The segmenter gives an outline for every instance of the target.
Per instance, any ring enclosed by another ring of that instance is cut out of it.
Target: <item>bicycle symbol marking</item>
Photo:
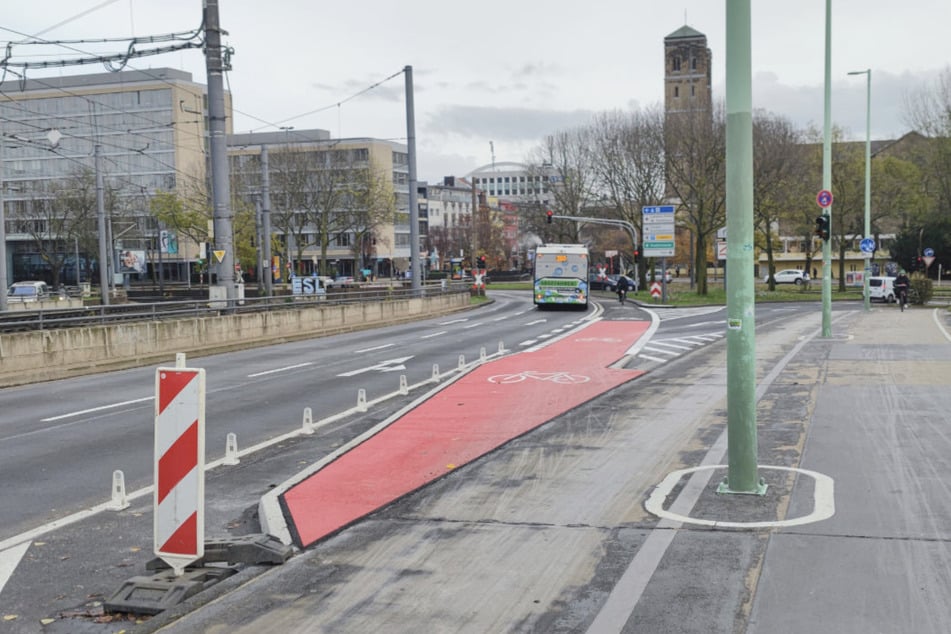
[[[529,370],[516,373],[495,375],[489,377],[488,382],[498,384],[505,384],[518,383],[529,379],[539,381],[549,381],[558,384],[579,384],[588,382],[590,377],[582,375],[577,375],[566,372],[540,372]]]

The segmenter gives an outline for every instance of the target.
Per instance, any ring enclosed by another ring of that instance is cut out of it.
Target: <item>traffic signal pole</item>
[[[823,191],[831,192],[831,0],[826,0],[825,31],[825,67],[824,112],[823,163]],[[823,240],[822,316],[822,337],[831,337],[831,313],[832,265],[831,238]],[[832,207],[831,203],[824,209],[828,217],[827,230],[831,236]]]

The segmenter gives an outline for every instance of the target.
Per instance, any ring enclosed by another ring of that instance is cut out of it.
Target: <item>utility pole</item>
[[[5,201],[4,192],[5,188],[4,177],[4,135],[2,129],[2,122],[0,122],[0,285],[0,312],[8,311],[7,290],[9,283],[7,276],[7,257],[6,242],[5,219]]]
[[[94,153],[96,180],[96,193],[98,226],[100,291],[102,304],[108,306],[110,302],[109,265],[110,261],[107,252],[107,242],[111,250],[111,242],[109,242],[105,213],[103,183],[101,168],[101,147],[97,142]]]
[[[404,67],[405,80],[407,130],[408,165],[410,228],[410,244],[411,288],[414,292],[421,288],[421,268],[419,258],[419,246],[420,238],[417,181],[414,96],[412,66],[408,65]]]
[[[236,296],[234,272],[234,258],[232,212],[230,206],[230,188],[227,150],[223,79],[224,65],[222,59],[221,32],[219,20],[218,0],[204,0],[205,48],[207,78],[212,194],[215,249],[224,255],[218,264],[217,287],[224,290],[223,294],[229,301],[229,307]]]
[[[264,277],[265,283],[265,293],[267,297],[271,297],[273,293],[272,284],[273,284],[271,242],[271,211],[269,165],[269,156],[266,144],[261,146],[262,192],[261,202],[262,210],[262,255],[265,265],[261,273]]]

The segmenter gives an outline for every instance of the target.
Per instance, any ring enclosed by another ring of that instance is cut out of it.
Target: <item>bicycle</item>
[[[623,305],[625,303],[627,291],[623,289],[617,289],[617,294],[619,298],[619,302]]]
[[[908,304],[909,298],[909,291],[906,287],[897,289],[898,295],[898,300],[900,307],[902,313]]]

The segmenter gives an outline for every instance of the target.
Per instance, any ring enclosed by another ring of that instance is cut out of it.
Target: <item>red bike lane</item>
[[[539,350],[511,355],[481,365],[287,491],[281,497],[287,523],[297,544],[304,548],[463,465],[474,460],[591,399],[643,374],[639,371],[609,368],[645,333],[651,322],[599,321]]]

